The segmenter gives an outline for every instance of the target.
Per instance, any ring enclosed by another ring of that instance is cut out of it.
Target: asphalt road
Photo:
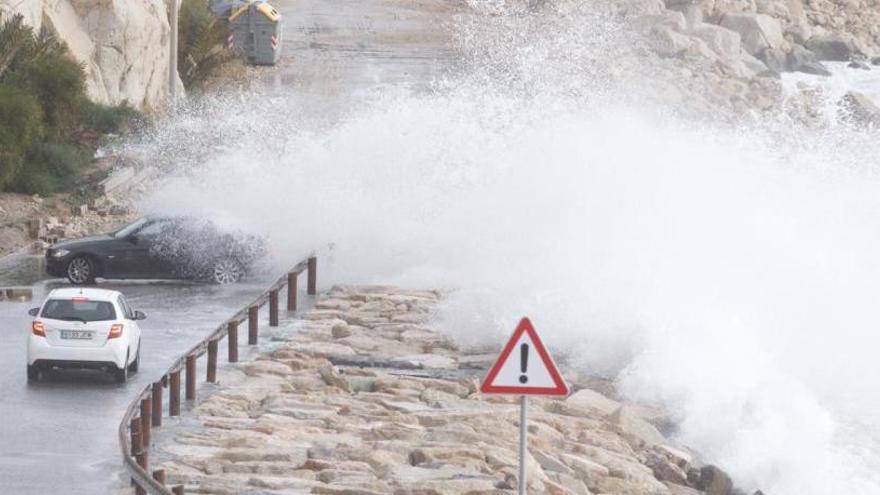
[[[223,320],[248,303],[270,283],[264,280],[252,280],[231,286],[198,285],[168,282],[100,283],[99,287],[122,291],[134,307],[149,315],[141,324],[143,335],[141,370],[126,385],[115,384],[110,375],[91,371],[57,373],[36,384],[28,384],[26,378],[26,344],[31,320],[26,310],[37,305],[50,289],[68,284],[61,281],[38,281],[40,265],[36,257],[19,257],[13,260],[0,260],[0,285],[34,285],[34,300],[30,302],[0,302],[0,494],[43,494],[90,495],[108,493],[118,484],[121,465],[115,433],[123,412],[136,393],[146,384],[157,380],[176,357],[200,340]]]

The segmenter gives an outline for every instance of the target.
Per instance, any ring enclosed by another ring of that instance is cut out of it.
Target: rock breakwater
[[[494,356],[464,352],[432,324],[433,311],[442,296],[438,292],[362,286],[334,288],[299,320],[284,322],[272,350],[221,371],[221,386],[193,409],[180,424],[164,430],[155,447],[157,466],[165,469],[171,482],[185,484],[188,493],[445,494],[509,493],[516,489],[518,422],[517,398],[480,396],[477,383]],[[533,398],[530,408],[528,475],[528,493],[571,494],[735,494],[729,478],[718,468],[702,465],[691,452],[664,436],[669,424],[663,413],[647,406],[623,402],[598,391],[614,389],[609,383],[568,370],[565,374],[574,392],[564,400]]]

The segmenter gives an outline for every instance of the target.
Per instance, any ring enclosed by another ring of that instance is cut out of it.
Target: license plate
[[[66,330],[61,330],[60,337],[63,339],[79,339],[88,340],[92,339],[93,335],[92,331]]]

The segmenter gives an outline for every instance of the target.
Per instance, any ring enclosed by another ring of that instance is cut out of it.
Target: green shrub
[[[23,90],[0,83],[0,190],[6,189],[23,167],[26,153],[31,146],[43,137],[44,131],[42,110],[36,97]]]
[[[219,18],[210,11],[207,0],[182,0],[179,17],[178,72],[184,85],[188,90],[200,87],[215,69],[231,58],[231,53],[225,48],[226,38],[228,34],[228,24],[225,18]]]
[[[40,143],[31,147],[26,156],[23,168],[16,176],[12,183],[12,187],[15,191],[30,194],[38,193],[45,194],[71,189],[75,184],[77,174],[87,166],[91,160],[87,154],[75,146],[68,144],[50,144]]]
[[[21,16],[15,16],[0,24],[0,190],[29,193],[48,193],[72,188],[78,174],[84,170],[90,162],[96,140],[78,131],[84,130],[99,133],[119,132],[126,129],[131,121],[140,117],[140,113],[126,105],[116,107],[97,104],[89,101],[86,94],[84,69],[70,54],[65,44],[45,29],[38,34],[24,24]],[[80,147],[72,143],[80,142]]]
[[[118,133],[126,130],[135,122],[139,122],[143,117],[140,112],[124,103],[118,106],[112,106],[96,103],[86,100],[82,108],[82,113],[81,122],[83,126],[91,130],[101,133]]]

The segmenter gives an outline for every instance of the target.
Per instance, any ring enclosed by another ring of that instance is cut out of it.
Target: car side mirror
[[[146,314],[141,311],[135,311],[134,316],[134,320],[144,320],[147,318]]]
[[[127,239],[131,244],[137,244],[139,240],[137,235],[133,234],[132,234],[128,236]]]
[[[28,312],[29,315],[32,316],[37,316],[39,312],[40,308],[31,308]]]

